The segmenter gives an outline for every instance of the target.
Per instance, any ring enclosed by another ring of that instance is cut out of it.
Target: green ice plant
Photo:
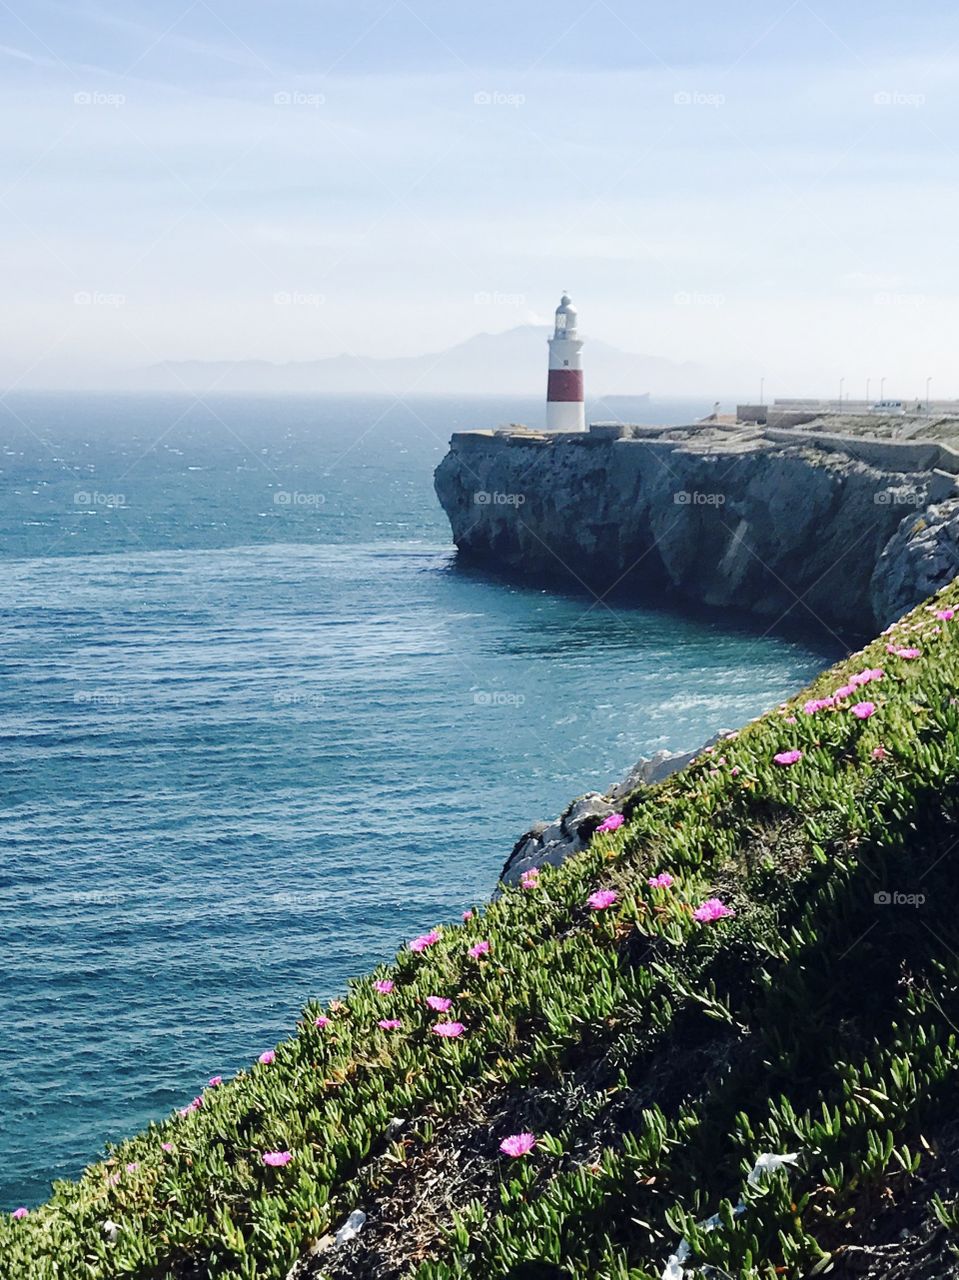
[[[792,700],[701,755],[684,773],[626,800],[622,822],[596,834],[588,850],[559,869],[543,869],[462,923],[429,931],[327,1008],[308,1004],[294,1035],[229,1082],[211,1084],[180,1112],[111,1150],[75,1183],[57,1183],[48,1203],[0,1225],[0,1275],[53,1280],[69,1277],[279,1277],[372,1190],[370,1167],[395,1146],[391,1118],[413,1117],[407,1142],[428,1150],[445,1123],[475,1091],[525,1090],[546,1079],[574,1079],[583,1054],[618,1074],[602,1144],[586,1159],[592,1118],[584,1114],[554,1134],[489,1133],[489,1168],[502,1188],[491,1206],[470,1201],[439,1235],[422,1278],[505,1274],[518,1260],[549,1260],[580,1274],[611,1277],[659,1275],[681,1227],[698,1257],[743,1275],[802,1275],[828,1254],[830,1233],[862,1213],[875,1195],[923,1174],[922,1126],[931,1106],[955,1081],[955,986],[948,948],[957,945],[949,914],[931,903],[932,933],[893,911],[877,926],[877,895],[911,887],[956,817],[959,762],[957,591],[954,585]],[[634,1091],[656,1086],[658,1062],[681,1056],[700,1046],[682,1104],[629,1106]],[[802,1151],[800,1169],[747,1196],[745,1211],[731,1215],[749,1161],[759,1150]],[[956,886],[951,859],[943,857],[929,874],[943,897]],[[906,954],[915,984],[903,1005],[896,964]],[[722,1229],[701,1233],[695,1225],[724,1205]],[[849,993],[867,978],[859,1003]]]

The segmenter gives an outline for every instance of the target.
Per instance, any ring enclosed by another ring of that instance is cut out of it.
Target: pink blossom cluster
[[[427,933],[419,936],[411,940],[408,945],[410,951],[419,953],[424,951],[437,943],[440,939],[441,935],[439,930],[435,929]]]
[[[618,901],[619,895],[617,891],[613,890],[598,890],[589,896],[587,902],[590,909],[595,911],[607,909]]]
[[[905,660],[912,660],[921,656],[921,649],[914,647],[899,647],[892,644],[887,644],[886,648],[887,652]]]
[[[499,1147],[500,1152],[513,1158],[521,1157],[531,1152],[536,1145],[537,1140],[534,1134],[527,1132],[522,1132],[505,1138],[500,1142]]]
[[[613,832],[621,827],[625,821],[625,816],[621,813],[613,813],[606,818],[596,829],[596,834]]]
[[[735,915],[735,910],[725,905],[719,898],[710,898],[703,902],[693,913],[697,922],[704,923],[711,923],[723,918]]]

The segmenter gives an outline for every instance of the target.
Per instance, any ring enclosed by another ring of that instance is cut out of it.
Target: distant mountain
[[[234,362],[169,361],[135,372],[129,384],[137,389],[209,391],[364,393],[401,395],[486,392],[522,394],[545,392],[548,328],[526,324],[498,334],[481,333],[443,351],[410,357],[368,358],[346,354],[314,360],[279,364],[251,359]],[[674,394],[701,392],[710,379],[703,366],[624,352],[600,340],[587,338],[584,354],[587,393],[591,399],[615,394],[634,395],[646,392]]]

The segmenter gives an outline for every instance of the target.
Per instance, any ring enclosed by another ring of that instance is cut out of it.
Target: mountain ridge
[[[128,377],[129,389],[209,391],[316,391],[334,394],[366,393],[417,394],[472,393],[494,389],[498,393],[535,394],[545,390],[547,368],[546,341],[549,331],[546,326],[520,325],[498,333],[480,332],[445,349],[411,356],[367,357],[348,352],[310,360],[276,362],[254,358],[234,361],[167,360],[136,371]],[[701,365],[624,351],[599,339],[588,340],[585,350],[586,374],[589,395],[678,394],[700,392],[713,383],[711,376]]]

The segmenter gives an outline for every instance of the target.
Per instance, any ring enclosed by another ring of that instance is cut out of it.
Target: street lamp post
[[[843,397],[845,378],[841,377],[839,381],[839,411],[842,412],[843,404]]]
[[[932,376],[926,378],[925,404],[926,412],[930,413],[930,388],[932,380]]]

